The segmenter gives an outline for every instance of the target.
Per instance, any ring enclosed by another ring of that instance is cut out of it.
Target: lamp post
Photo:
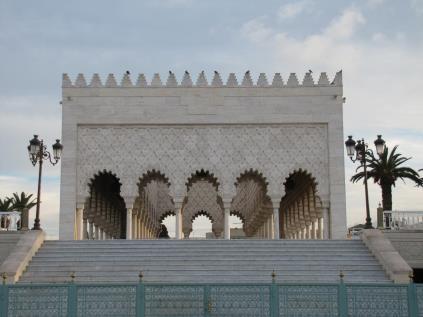
[[[365,142],[364,137],[360,140],[356,141],[352,139],[352,136],[348,136],[348,138],[345,142],[348,157],[350,157],[351,161],[354,162],[359,161],[364,170],[365,199],[366,203],[366,218],[365,229],[373,229],[370,213],[368,193],[367,170],[367,162],[366,157],[368,153],[373,153],[372,149],[368,149],[368,146]],[[378,135],[376,140],[374,142],[377,154],[380,156],[384,153],[385,145],[385,141],[383,140],[381,135]],[[355,158],[353,157],[355,153]]]
[[[41,185],[41,181],[43,160],[49,160],[53,166],[57,164],[60,159],[63,147],[58,138],[53,146],[53,155],[47,151],[47,148],[44,144],[43,140],[38,139],[38,135],[34,135],[34,138],[29,141],[30,143],[28,147],[27,147],[29,155],[30,160],[34,167],[39,162],[38,187],[37,192],[36,215],[34,222],[34,226],[31,230],[41,230],[40,223],[39,212],[40,214],[40,203]]]

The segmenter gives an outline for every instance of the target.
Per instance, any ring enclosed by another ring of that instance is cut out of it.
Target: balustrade
[[[383,216],[384,222],[383,224],[385,229],[397,230],[404,229],[423,229],[423,211],[409,211],[393,210],[391,211],[383,211]]]

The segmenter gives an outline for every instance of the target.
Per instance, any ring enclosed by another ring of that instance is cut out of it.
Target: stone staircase
[[[277,282],[338,282],[340,269],[345,273],[345,282],[364,282],[368,283],[389,282],[388,278],[380,265],[365,246],[361,240],[189,240],[84,240],[82,241],[46,241],[34,257],[20,279],[19,283],[69,282],[72,271],[76,274],[75,282],[138,282],[138,273],[142,270],[145,282],[178,283],[224,283],[271,282],[271,273],[275,269]]]
[[[18,242],[22,235],[20,231],[0,231],[0,266],[5,260],[13,250]]]

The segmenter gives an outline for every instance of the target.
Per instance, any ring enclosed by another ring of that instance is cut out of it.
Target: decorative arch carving
[[[267,193],[267,187],[269,183],[267,181],[266,177],[264,177],[262,173],[261,174],[258,170],[254,170],[251,168],[247,170],[240,174],[240,176],[236,178],[235,186],[237,186],[243,181],[252,179],[253,180],[260,184]]]
[[[205,216],[210,220],[212,224],[215,222],[213,218],[210,214],[210,213],[204,210],[201,210],[199,211],[192,216],[191,221],[192,223],[197,217],[201,216]]]
[[[142,188],[153,181],[153,180],[158,181],[160,181],[164,183],[169,187],[171,185],[168,178],[164,174],[159,171],[157,171],[154,169],[150,170],[145,173],[139,178],[139,182],[137,184],[138,188]]]
[[[159,220],[160,224],[166,217],[171,216],[175,216],[175,212],[173,211],[168,211],[164,213],[160,216]]]
[[[186,183],[187,191],[189,191],[193,184],[198,181],[201,180],[205,180],[209,182],[215,187],[216,191],[220,190],[219,189],[219,185],[220,185],[216,176],[212,173],[211,174],[208,170],[200,169],[202,170],[197,170],[196,172],[191,174]]]

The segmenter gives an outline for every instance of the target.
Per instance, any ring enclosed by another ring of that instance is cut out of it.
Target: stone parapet
[[[44,242],[45,236],[45,232],[40,230],[34,231],[29,231],[21,235],[21,237],[12,251],[1,265],[0,268],[0,274],[6,273],[6,281],[9,285],[17,282],[29,263],[32,258]]]
[[[378,260],[381,264],[390,278],[396,283],[409,283],[409,277],[412,272],[411,268],[398,252],[387,238],[383,234],[380,230],[376,229],[367,229],[361,234],[361,238],[366,245],[373,254]]]
[[[261,87],[285,88],[302,87],[312,87],[316,86],[321,87],[342,87],[342,71],[337,72],[332,82],[330,82],[326,73],[322,72],[316,82],[309,71],[306,73],[301,84],[295,73],[291,73],[285,83],[280,73],[275,73],[273,80],[269,82],[265,73],[260,73],[255,84],[249,71],[246,72],[241,82],[239,83],[235,73],[230,73],[226,82],[224,83],[219,72],[215,71],[211,82],[209,83],[204,72],[200,73],[195,83],[191,80],[191,75],[186,70],[179,84],[174,73],[170,71],[166,82],[162,82],[159,74],[155,72],[150,83],[147,80],[145,74],[139,74],[134,83],[129,73],[125,73],[120,82],[116,81],[114,74],[109,74],[103,84],[99,75],[96,72],[88,83],[83,74],[79,73],[73,83],[68,75],[63,73],[62,88],[129,88],[133,87],[144,88],[149,88],[167,87],[171,88],[180,87],[184,88],[193,87],[228,87],[232,88],[237,87]]]

